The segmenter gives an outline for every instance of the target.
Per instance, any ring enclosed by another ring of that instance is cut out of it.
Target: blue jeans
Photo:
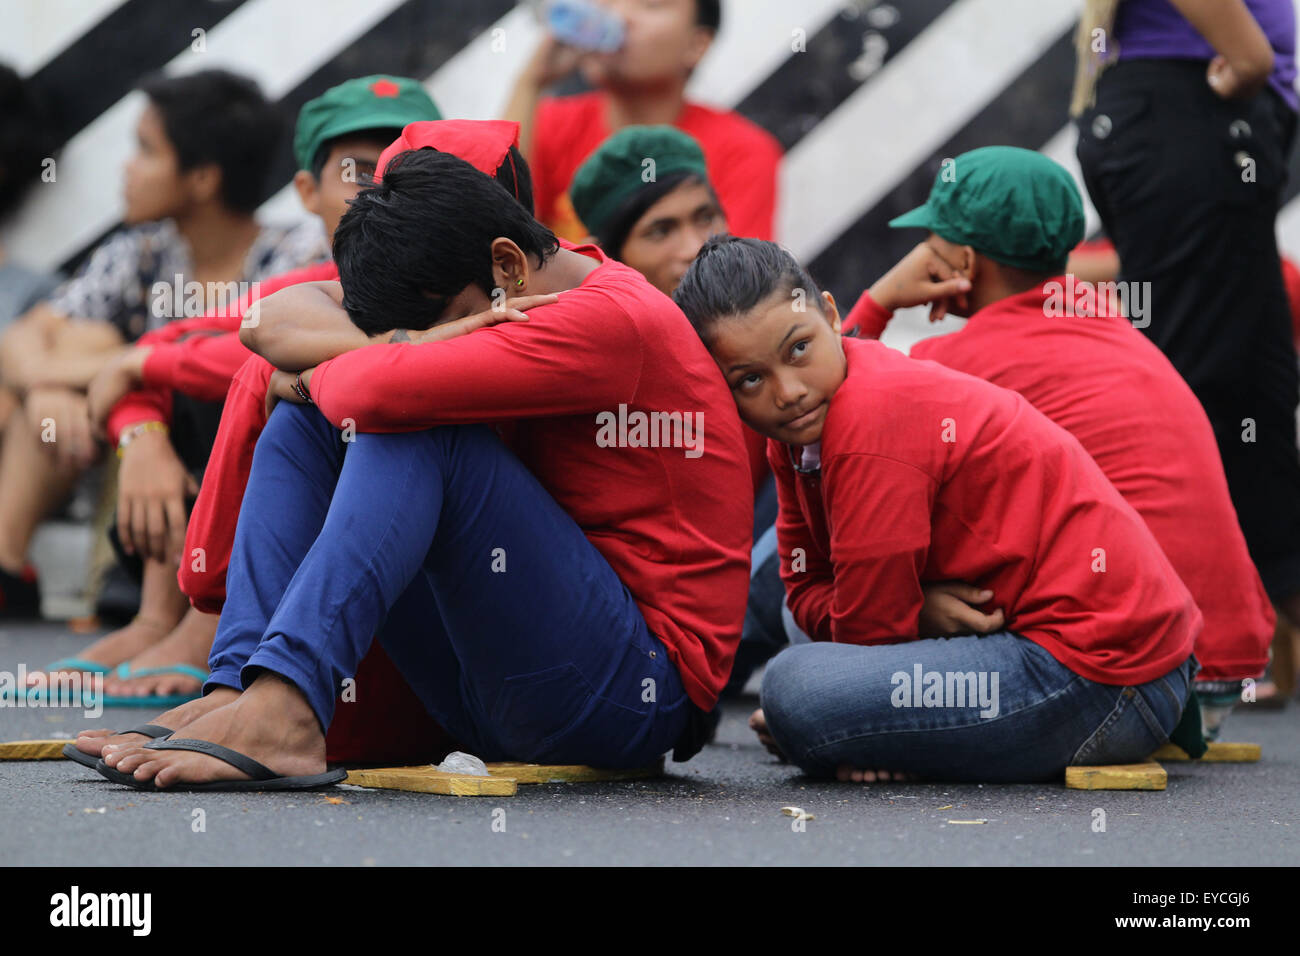
[[[878,646],[815,643],[791,646],[769,662],[760,695],[769,730],[787,757],[811,776],[831,776],[839,765],[914,773],[924,778],[958,781],[1031,782],[1058,778],[1066,766],[1141,762],[1162,745],[1179,722],[1194,671],[1192,657],[1156,681],[1133,687],[1102,685],[1073,673],[1035,643],[1008,631],[991,635],[933,639]]]
[[[402,434],[358,434],[349,443],[312,407],[280,403],[273,412],[257,446],[227,576],[227,597],[211,657],[209,686],[245,687],[264,669],[280,674],[302,690],[324,728],[329,726],[340,689],[353,674],[375,635],[433,718],[484,760],[519,760],[621,767],[645,765],[675,746],[692,706],[662,642],[649,632],[633,597],[585,535],[487,426],[459,426]]]

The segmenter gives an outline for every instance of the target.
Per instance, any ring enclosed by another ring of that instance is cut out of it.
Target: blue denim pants
[[[519,760],[618,767],[645,765],[672,748],[685,726],[691,705],[663,643],[651,633],[629,591],[579,528],[487,426],[456,426],[403,434],[358,434],[348,442],[313,407],[279,403],[258,442],[227,574],[227,597],[214,643],[207,686],[246,687],[264,668],[283,676],[303,691],[324,729],[330,725],[339,693],[376,636],[431,715],[469,749],[486,760]],[[368,688],[355,686],[360,701]]]
[[[1196,666],[1192,657],[1162,677],[1140,686],[1112,686],[1093,682],[1070,671],[1038,645],[1009,631],[986,636],[967,636],[876,646],[817,643],[793,645],[770,661],[762,683],[761,701],[770,732],[788,758],[811,776],[829,776],[843,763],[857,768],[909,772],[926,779],[993,782],[1032,782],[1058,778],[1066,766],[1141,762],[1166,741],[1180,719]]]

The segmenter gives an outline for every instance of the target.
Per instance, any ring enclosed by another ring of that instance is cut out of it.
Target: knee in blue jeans
[[[282,401],[273,408],[258,442],[258,448],[300,444],[305,439],[324,442],[338,451],[342,450],[340,432],[319,411],[315,406]]]
[[[810,667],[807,652],[813,650],[817,645],[801,645],[786,648],[770,660],[764,673],[760,691],[760,702],[768,728],[787,758],[801,767],[805,766],[808,751],[819,742],[815,739],[818,727],[816,700],[820,685],[814,667]]]
[[[1078,750],[1071,761],[1073,765],[1115,764],[1140,762],[1165,743],[1180,720],[1187,697],[1189,667],[1185,662],[1168,674],[1142,685],[1111,689],[1118,692],[1114,706],[1100,726]]]

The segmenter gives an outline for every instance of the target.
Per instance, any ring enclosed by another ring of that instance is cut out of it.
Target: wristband
[[[303,402],[309,404],[313,404],[311,396],[302,380],[302,374],[300,371],[296,376],[293,385],[294,391]]]
[[[122,459],[126,447],[135,439],[148,432],[161,432],[166,434],[170,431],[168,425],[159,421],[148,421],[131,426],[123,430],[120,434],[117,449],[117,456]]]

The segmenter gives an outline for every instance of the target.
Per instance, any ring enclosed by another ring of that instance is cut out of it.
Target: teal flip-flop
[[[202,684],[206,681],[210,673],[208,670],[184,664],[180,664],[149,668],[133,669],[124,664],[116,671],[114,676],[123,679],[164,674],[178,674],[194,678],[200,682],[200,690],[192,694],[158,695],[137,697],[105,695],[97,702],[106,707],[125,706],[150,707],[161,710],[172,708],[200,697]]]
[[[73,656],[62,658],[48,665],[44,669],[46,673],[57,671],[75,671],[88,672],[92,674],[106,674],[115,668],[98,662]]]

